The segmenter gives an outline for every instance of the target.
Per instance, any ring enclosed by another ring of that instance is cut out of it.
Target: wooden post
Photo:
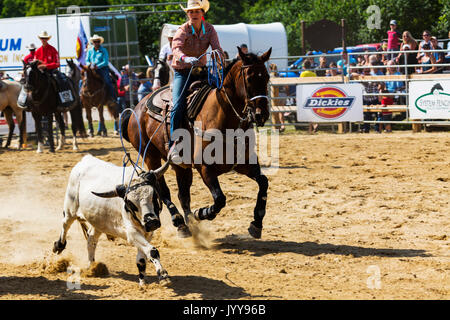
[[[305,36],[305,21],[302,20],[301,23],[301,44],[302,50],[301,55],[305,55],[306,53]]]
[[[344,51],[346,49],[346,45],[345,36],[346,38],[345,29],[345,19],[341,19],[341,35],[342,47]],[[346,132],[346,123],[344,122],[342,122],[338,124],[338,134],[342,134]],[[344,79],[344,82],[348,83],[348,79]],[[346,76],[345,78],[347,78]]]

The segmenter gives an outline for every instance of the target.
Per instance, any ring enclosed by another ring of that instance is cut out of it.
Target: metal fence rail
[[[419,50],[397,51],[375,51],[352,53],[348,53],[348,57],[346,66],[348,74],[343,73],[333,76],[301,77],[280,77],[271,75],[269,83],[269,87],[270,109],[271,113],[282,112],[297,112],[297,107],[295,101],[295,95],[291,95],[281,96],[277,94],[277,87],[291,87],[305,84],[342,84],[347,83],[384,82],[388,82],[392,81],[405,83],[404,91],[391,93],[371,93],[363,92],[363,96],[391,96],[400,97],[404,100],[404,104],[394,104],[385,109],[380,105],[363,105],[364,112],[376,112],[387,111],[397,113],[405,113],[405,120],[401,121],[372,121],[354,122],[359,125],[365,123],[372,124],[390,123],[395,124],[409,124],[415,126],[419,124],[428,124],[450,126],[450,119],[444,121],[424,120],[413,120],[409,118],[409,84],[414,81],[428,81],[450,80],[450,63],[428,64],[424,65],[420,64],[407,64],[406,58],[404,64],[391,66],[387,65],[371,65],[355,66],[350,64],[350,57],[364,55],[384,55],[404,53],[417,55],[418,52],[443,53],[449,54],[449,50],[441,49],[443,50]],[[393,66],[397,71],[405,73],[398,75],[373,75],[367,76],[349,72],[358,70],[371,68],[380,69],[392,68]],[[315,55],[271,57],[271,60],[285,59],[292,60],[301,58],[306,59],[317,59],[321,57],[331,58],[340,57],[342,60],[342,54],[323,54],[319,55]],[[423,66],[430,67],[436,66],[444,69],[443,73],[432,73],[428,74],[412,73],[407,74],[409,68],[423,67]],[[311,68],[310,71],[323,70],[343,70],[340,68],[328,68]],[[290,122],[283,125],[290,125],[301,126],[309,123],[307,122]],[[302,69],[291,69],[287,70],[277,70],[276,73],[291,71],[304,70]],[[323,125],[329,124],[333,126],[338,122],[324,122]],[[278,127],[282,125],[273,123],[266,126]]]

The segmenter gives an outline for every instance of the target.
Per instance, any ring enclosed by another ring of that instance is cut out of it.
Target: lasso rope
[[[214,49],[211,53],[205,53],[198,57],[199,61],[204,55],[210,55],[211,59],[210,60],[211,63],[208,66],[208,81],[209,85],[214,85],[219,89],[221,89],[223,85],[223,71],[224,61],[219,51]],[[130,162],[134,165],[134,170],[130,180],[133,178],[134,172],[137,172],[136,167],[143,171],[143,169],[138,166],[139,160],[141,153],[141,146],[142,140],[141,129],[139,121],[137,121],[139,128],[140,141],[139,144],[139,152],[136,163],[131,160],[130,156],[126,151],[126,149],[123,143],[123,138],[121,128],[121,121],[122,115],[127,111],[131,111],[135,116],[136,120],[138,119],[133,109],[129,108],[123,110],[119,117],[119,133],[122,146],[125,153],[123,161],[124,171],[122,180],[124,180],[125,168],[127,163]],[[163,120],[155,131],[150,138],[144,150],[141,162],[141,166],[144,167],[145,162],[145,158],[147,154],[147,150],[155,135],[159,130],[163,123],[165,123],[169,113],[167,113]],[[178,99],[182,97],[190,78],[192,71],[195,66],[192,65],[182,91]],[[126,157],[129,159],[125,162]]]

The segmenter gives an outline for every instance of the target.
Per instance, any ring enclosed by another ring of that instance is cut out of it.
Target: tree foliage
[[[386,33],[389,28],[389,21],[395,19],[398,23],[398,31],[408,30],[418,39],[423,30],[427,29],[440,38],[447,38],[450,27],[450,1],[446,0],[310,0],[244,0],[240,1],[230,0],[210,0],[210,10],[207,14],[207,20],[213,24],[256,23],[282,22],[285,27],[287,34],[290,55],[296,55],[301,53],[301,20],[308,24],[325,18],[340,24],[345,19],[347,45],[378,42],[387,37]],[[48,15],[55,14],[55,8],[76,5],[82,6],[124,4],[130,2],[135,4],[142,3],[149,3],[149,0],[136,0],[132,1],[116,0],[2,0],[0,4],[0,18],[39,15]],[[155,56],[159,48],[159,40],[161,27],[165,23],[181,24],[186,20],[183,12],[177,14],[169,13],[138,15],[140,47],[142,53]],[[380,28],[370,28],[367,23],[372,17],[373,13],[367,10],[372,5],[378,6],[380,10]],[[154,2],[168,2],[165,0],[151,1]]]

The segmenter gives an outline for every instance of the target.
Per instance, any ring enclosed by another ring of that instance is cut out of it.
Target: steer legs
[[[54,243],[53,252],[59,254],[65,249],[66,245],[66,239],[67,233],[75,219],[71,214],[65,211],[63,213],[64,217],[63,219],[62,228],[59,239],[55,242]]]

